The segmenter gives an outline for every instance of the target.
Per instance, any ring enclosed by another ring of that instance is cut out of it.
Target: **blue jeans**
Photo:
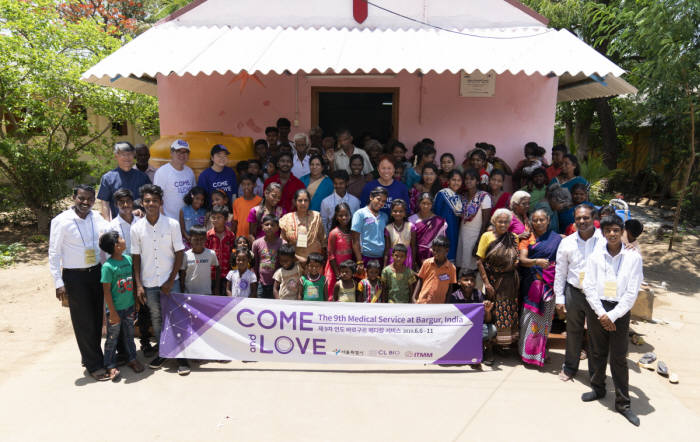
[[[150,311],[151,322],[156,341],[159,345],[162,325],[160,298],[161,289],[158,287],[144,287],[147,305]]]
[[[495,338],[497,334],[497,330],[495,324],[491,323],[484,323],[482,326],[482,340],[485,341],[489,341],[494,338]]]
[[[136,347],[134,341],[134,324],[136,316],[134,306],[125,309],[107,313],[107,334],[104,352],[104,364],[107,369],[116,368],[116,350],[118,341],[121,339],[127,351],[128,357],[128,362],[136,361]],[[112,325],[109,321],[109,316],[117,313],[120,319],[120,323]]]

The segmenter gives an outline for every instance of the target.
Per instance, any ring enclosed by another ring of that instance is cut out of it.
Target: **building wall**
[[[521,158],[524,143],[534,141],[550,150],[553,138],[558,79],[538,75],[528,76],[524,74],[513,75],[506,73],[497,77],[494,98],[464,98],[459,96],[459,74],[428,74],[423,77],[422,96],[422,112],[420,112],[420,79],[419,75],[403,72],[393,76],[382,76],[378,78],[356,78],[308,77],[304,74],[292,75],[258,75],[263,85],[250,78],[243,90],[233,74],[205,76],[172,76],[158,78],[161,134],[176,134],[181,132],[215,130],[236,135],[264,138],[264,128],[275,123],[278,117],[285,116],[299,125],[292,128],[292,134],[301,131],[307,132],[311,124],[311,86],[357,87],[399,87],[399,139],[409,147],[424,137],[435,139],[438,153],[453,152],[459,161],[475,142],[486,141],[495,145],[500,156],[513,165]]]

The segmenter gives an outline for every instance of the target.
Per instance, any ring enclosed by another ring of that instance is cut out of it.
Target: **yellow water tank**
[[[226,146],[230,153],[228,165],[233,168],[240,161],[248,160],[255,157],[252,137],[239,137],[215,131],[203,131],[201,132],[188,132],[172,135],[163,136],[150,147],[151,158],[149,162],[155,169],[170,161],[170,145],[177,139],[182,139],[188,142],[190,146],[190,155],[187,165],[192,168],[196,176],[210,166],[210,152],[213,145],[220,144]]]

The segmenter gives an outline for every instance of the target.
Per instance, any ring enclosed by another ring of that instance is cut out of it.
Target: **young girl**
[[[494,169],[489,179],[489,193],[493,206],[494,211],[500,208],[510,208],[510,202],[511,194],[503,190],[503,184],[505,177],[504,172],[498,169]]]
[[[432,213],[433,197],[426,192],[419,195],[417,207],[418,211],[407,220],[412,223],[415,234],[417,252],[414,258],[416,262],[416,268],[420,268],[424,260],[432,256],[431,246],[434,239],[440,235],[445,235],[447,225],[446,220]]]
[[[227,228],[231,231],[232,224],[230,219],[230,215],[232,212],[231,203],[226,192],[220,189],[214,189],[211,194],[210,198],[211,202],[211,207],[220,206],[226,207],[228,210],[229,216],[225,223]],[[210,230],[213,226],[209,220],[207,220],[207,229]]]
[[[355,270],[355,263],[349,259],[341,263],[339,267],[339,274],[340,280],[336,282],[333,291],[333,300],[339,302],[357,302],[357,287],[353,278],[353,274]]]
[[[456,162],[454,156],[450,153],[443,153],[440,158],[440,171],[439,178],[442,189],[448,187],[449,180],[449,176],[450,172],[454,169]]]
[[[412,256],[416,254],[416,236],[413,224],[406,220],[408,210],[406,202],[400,199],[394,199],[391,204],[391,217],[390,222],[385,229],[385,249],[384,264],[386,265],[393,262],[393,246],[400,243],[405,245],[409,250],[406,260],[406,266],[409,268],[414,268]]]
[[[404,182],[409,189],[413,187],[413,185],[421,179],[421,175],[419,173],[425,165],[433,162],[435,158],[436,152],[435,148],[422,142],[420,142],[413,148],[416,153],[414,160],[415,160],[415,166],[407,168],[404,172]]]
[[[189,230],[194,225],[205,225],[206,217],[206,210],[205,206],[206,198],[206,193],[203,187],[195,186],[188,191],[183,198],[185,205],[180,209],[179,216],[179,221],[182,237],[187,251],[191,248]]]
[[[252,258],[250,250],[242,248],[237,248],[235,252],[235,265],[232,266],[226,277],[227,282],[226,287],[226,294],[230,297],[257,297],[257,279],[255,275],[250,269],[250,265]]]
[[[357,288],[360,295],[360,301],[370,303],[387,302],[383,297],[381,279],[380,281],[381,264],[376,260],[372,260],[367,263],[366,268],[367,278],[360,281]]]
[[[442,188],[442,186],[438,178],[438,174],[439,170],[435,164],[429,163],[424,166],[421,175],[421,180],[410,189],[409,196],[411,212],[416,213],[418,210],[418,197],[421,193],[428,192],[434,197]]]
[[[328,289],[327,298],[331,302],[333,299],[333,294],[337,277],[340,272],[339,264],[347,260],[352,260],[353,256],[352,245],[352,235],[350,230],[351,210],[347,203],[342,202],[336,206],[334,215],[332,221],[331,230],[328,236],[328,259],[324,272],[327,282]]]
[[[262,220],[264,216],[269,214],[273,215],[279,219],[284,214],[284,210],[278,205],[281,199],[281,184],[272,182],[268,185],[264,192],[264,194],[260,204],[252,208],[248,215],[247,222],[251,224],[249,229],[251,241],[264,236],[264,233],[262,229]]]
[[[486,189],[488,185],[489,181],[489,174],[486,170],[487,159],[487,155],[485,151],[479,148],[472,150],[469,154],[469,161],[470,167],[478,171],[479,176],[479,180],[478,185],[479,189]]]

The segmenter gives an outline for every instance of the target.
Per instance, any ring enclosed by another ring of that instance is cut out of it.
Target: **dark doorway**
[[[349,128],[355,138],[357,145],[363,134],[368,133],[383,144],[396,136],[398,116],[398,88],[312,88],[312,125],[318,125],[323,129],[325,134],[334,135],[339,128]]]

